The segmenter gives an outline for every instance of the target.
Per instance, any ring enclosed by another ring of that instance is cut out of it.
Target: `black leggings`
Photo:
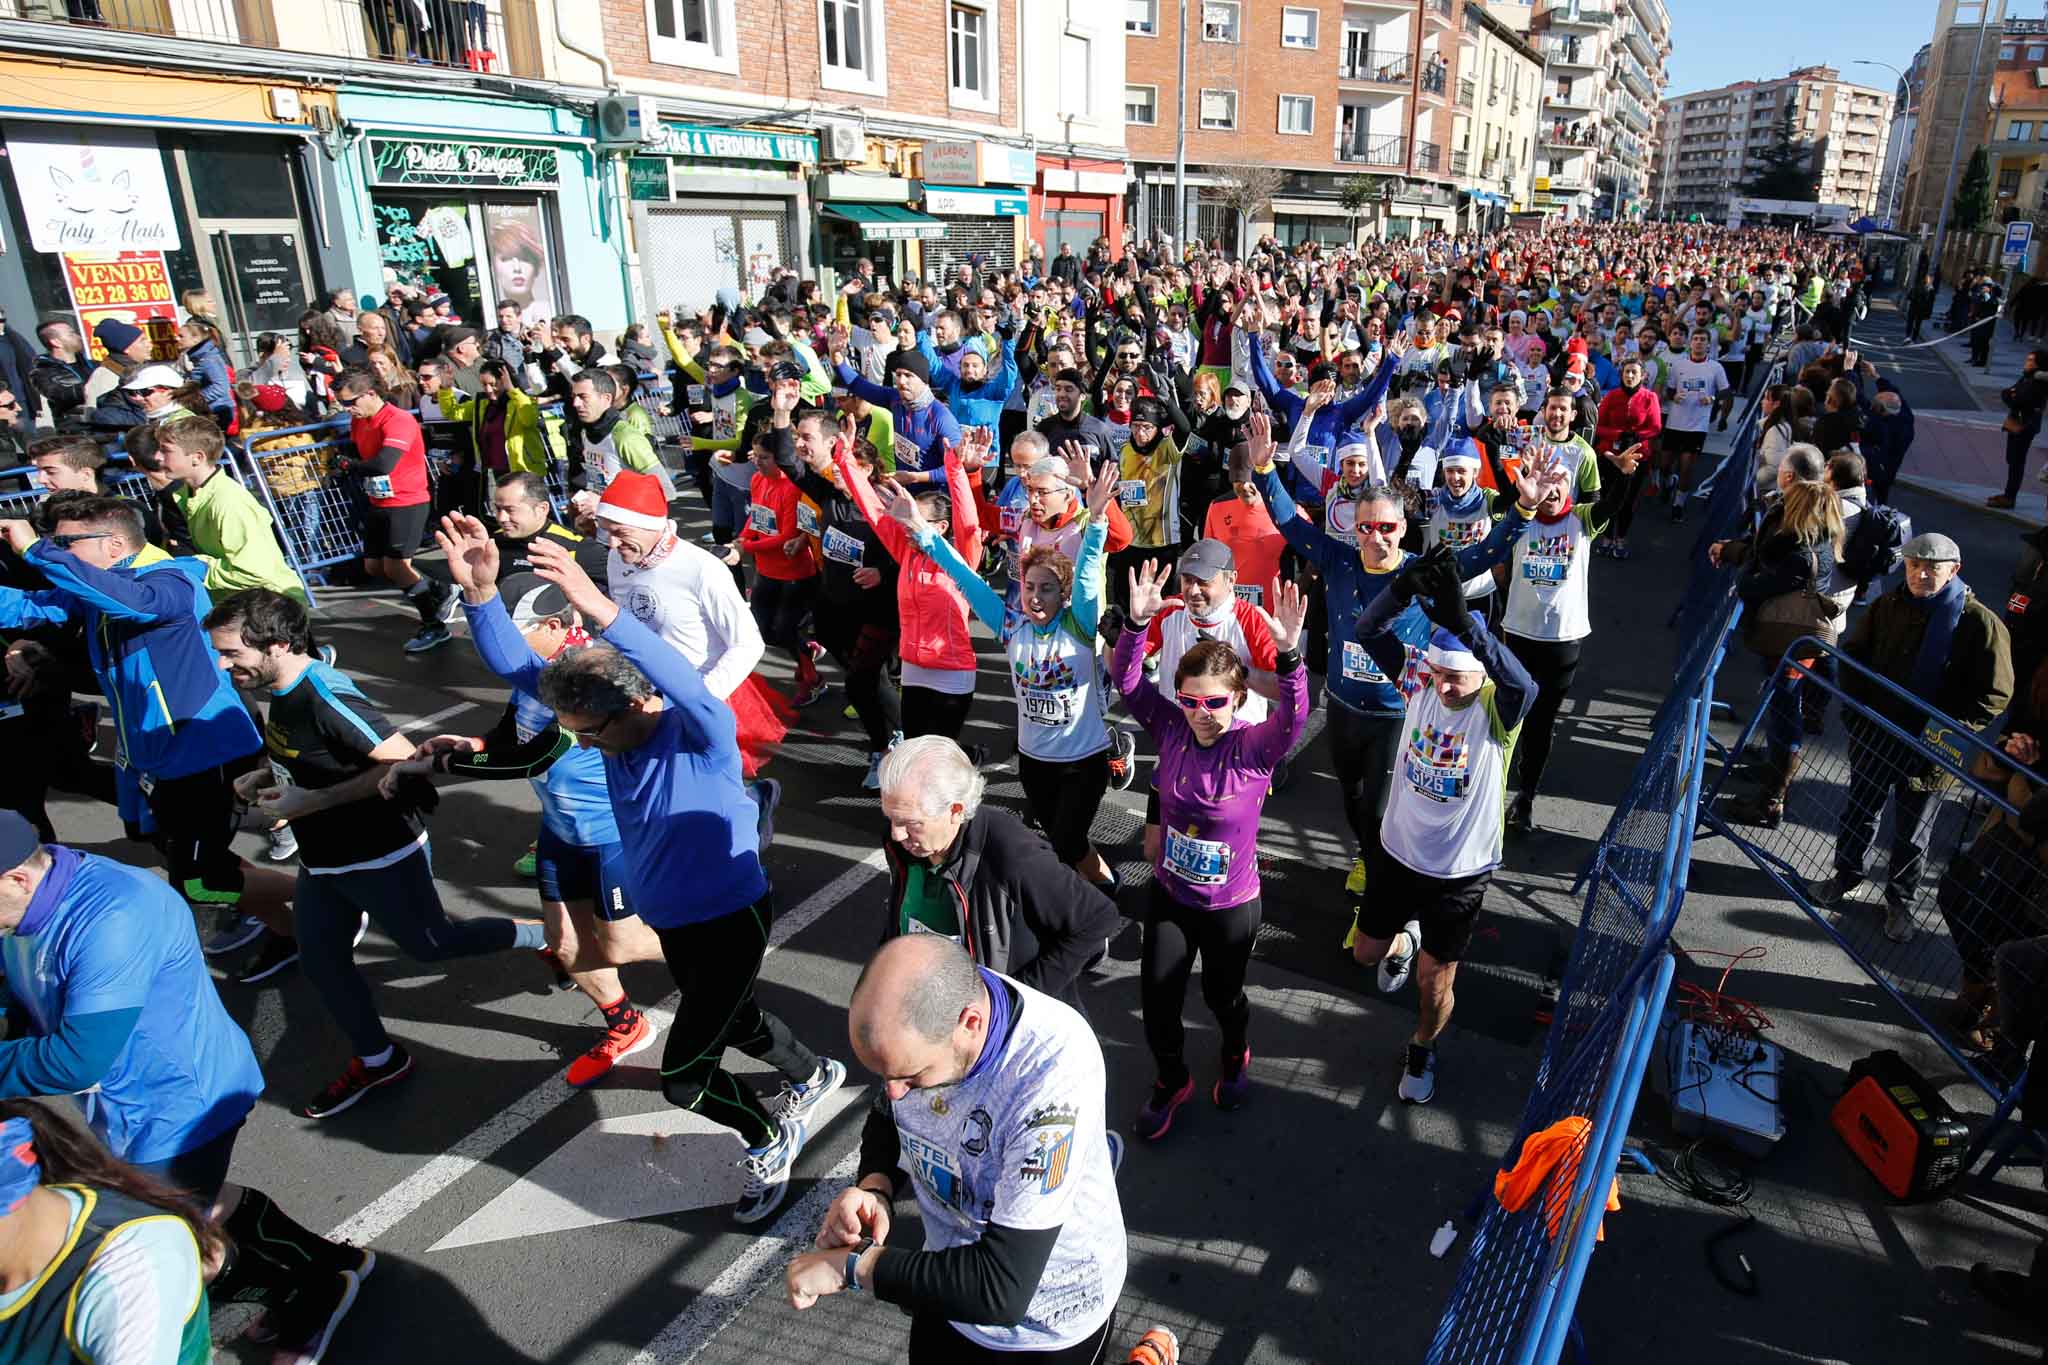
[[[2030,427],[2016,433],[2006,433],[2006,457],[2008,472],[2004,494],[2007,499],[2016,499],[2022,483],[2030,450],[2038,434],[2038,427]]]
[[[1108,749],[1074,760],[1043,760],[1018,752],[1019,773],[1030,811],[1061,862],[1072,866],[1091,853],[1090,829],[1108,785]]]
[[[885,752],[895,732],[902,729],[900,701],[888,673],[888,664],[896,652],[899,636],[893,622],[864,621],[859,613],[842,604],[821,602],[814,618],[818,640],[845,671],[844,691],[867,735],[870,753]]]
[[[1154,880],[1145,914],[1142,956],[1141,1001],[1146,1038],[1155,1060],[1159,1084],[1177,1090],[1189,1077],[1184,1055],[1185,1032],[1181,1016],[1189,978],[1198,952],[1202,963],[1202,996],[1219,1022],[1224,1057],[1235,1057],[1246,1048],[1250,1004],[1243,987],[1262,911],[1259,897],[1227,909],[1205,910],[1181,906]]]
[[[749,601],[751,609],[765,642],[802,655],[801,629],[805,617],[810,611],[817,592],[818,580],[816,576],[792,580],[772,579],[756,572]]]
[[[754,992],[773,917],[772,897],[766,895],[753,905],[709,921],[655,930],[682,1001],[669,1030],[661,1067],[661,1087],[667,1100],[735,1130],[751,1149],[774,1142],[780,1127],[751,1089],[721,1066],[728,1046],[768,1064],[791,1081],[806,1081],[817,1071],[818,1057],[776,1016],[757,1007]]]
[[[1080,1343],[1058,1350],[1026,1353],[995,1351],[971,1341],[941,1315],[925,1313],[914,1315],[907,1354],[908,1365],[1018,1365],[1024,1354],[1029,1354],[1029,1365],[1096,1365],[1105,1360],[1105,1349],[1116,1315],[1113,1311],[1099,1330]]]
[[[902,730],[907,739],[935,733],[957,740],[974,702],[974,692],[952,694],[917,685],[906,685],[901,688]]]
[[[1609,535],[1616,540],[1625,539],[1631,526],[1643,489],[1654,470],[1655,462],[1645,457],[1637,466],[1634,474],[1622,475],[1618,468],[1603,468],[1601,472],[1604,479],[1619,479],[1623,481],[1624,490],[1609,529]]]
[[[1398,753],[1405,719],[1403,715],[1368,715],[1354,710],[1332,697],[1326,701],[1326,732],[1331,759],[1339,785],[1345,817],[1357,840],[1362,858],[1370,864],[1381,848],[1380,828],[1389,802],[1394,764]]]
[[[1537,684],[1537,696],[1524,722],[1516,746],[1516,758],[1520,765],[1519,795],[1533,798],[1537,793],[1552,750],[1554,730],[1558,714],[1574,680],[1582,651],[1582,641],[1546,641],[1510,634],[1506,637],[1510,649]]]

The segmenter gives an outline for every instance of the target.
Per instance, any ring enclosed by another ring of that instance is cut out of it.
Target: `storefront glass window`
[[[542,324],[558,312],[542,207],[537,203],[488,202],[482,206],[493,293],[491,312],[483,321],[495,324],[495,309],[506,301],[519,305],[523,321],[529,325]]]
[[[294,219],[298,217],[293,169],[284,145],[270,138],[240,146],[221,137],[192,140],[186,152],[194,201],[201,218]]]
[[[446,292],[462,321],[475,326],[494,326],[496,305],[501,299],[518,303],[526,322],[543,322],[563,310],[543,204],[534,201],[476,200],[458,192],[378,193],[373,200],[381,262],[402,284],[428,292]]]
[[[1313,242],[1327,246],[1341,246],[1349,241],[1349,226],[1346,218],[1312,215],[1278,214],[1275,219],[1274,236],[1285,246],[1293,246],[1303,242]]]

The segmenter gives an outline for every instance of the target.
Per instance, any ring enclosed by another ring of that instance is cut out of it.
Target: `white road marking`
[[[361,1245],[373,1243],[578,1093],[566,1083],[566,1068],[523,1096],[330,1231],[328,1236]],[[770,954],[861,887],[884,868],[884,853],[878,848],[775,920],[767,950]],[[672,992],[653,1008],[671,1013],[679,1003],[679,994]]]

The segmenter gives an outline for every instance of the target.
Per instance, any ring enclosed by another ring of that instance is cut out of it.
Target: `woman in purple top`
[[[1159,751],[1156,781],[1161,803],[1161,839],[1144,927],[1142,1002],[1147,1042],[1155,1057],[1157,1079],[1136,1123],[1139,1136],[1153,1141],[1167,1134],[1177,1109],[1193,1095],[1193,1079],[1183,1055],[1182,1005],[1196,954],[1203,960],[1203,994],[1222,1031],[1222,1063],[1211,1097],[1221,1109],[1236,1109],[1249,1093],[1248,1002],[1243,985],[1261,913],[1256,844],[1261,813],[1274,771],[1301,733],[1308,705],[1306,676],[1297,650],[1307,603],[1296,586],[1284,585],[1269,619],[1281,697],[1259,725],[1232,728],[1236,710],[1246,697],[1246,665],[1227,641],[1207,640],[1194,645],[1178,662],[1171,699],[1144,680],[1144,628],[1158,610],[1175,565],[1150,562],[1130,575],[1128,624],[1117,644],[1115,664],[1119,689],[1131,714],[1149,731]]]

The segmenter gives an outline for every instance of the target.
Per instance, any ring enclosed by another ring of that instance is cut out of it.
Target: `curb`
[[[1962,364],[1955,360],[1941,344],[1929,348],[1943,364],[1980,412],[1995,412],[1999,410],[1979,395],[1974,381]]]
[[[2037,529],[2040,523],[2023,516],[2016,510],[2001,509],[1986,507],[1981,499],[1958,493],[1943,485],[1919,477],[1902,474],[1894,478],[1896,484],[1912,488],[1916,491],[1990,518],[2004,521],[2025,530]]]

